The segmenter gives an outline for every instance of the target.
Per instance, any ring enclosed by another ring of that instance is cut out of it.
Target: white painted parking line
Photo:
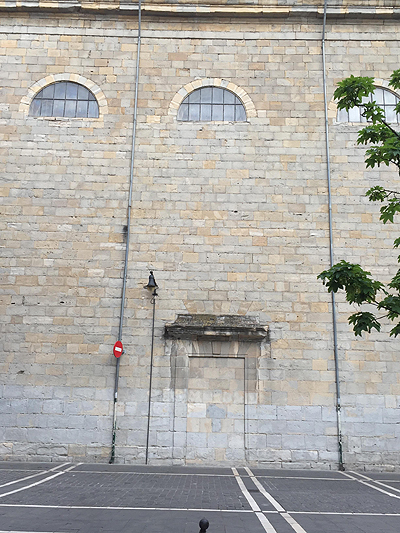
[[[0,498],[3,498],[10,495],[26,490],[44,483],[48,481],[66,473],[77,467],[79,465],[74,465],[67,469],[47,477],[44,479],[18,489],[13,490],[6,493],[0,494]],[[64,466],[71,463],[64,463],[66,464],[60,466]]]
[[[236,468],[232,468],[232,471],[239,486],[243,494],[247,500],[253,511],[257,512],[261,512],[261,509],[250,494],[239,474]]]
[[[14,508],[32,508],[49,509],[94,510],[113,510],[122,511],[126,510],[161,511],[197,512],[239,513],[252,513],[255,511],[248,509],[213,509],[191,508],[182,508],[142,507],[108,506],[104,507],[98,506],[85,506],[63,505],[51,505],[29,504],[8,504],[0,503],[0,508],[5,508],[9,507]],[[383,513],[361,512],[341,512],[319,511],[288,511],[288,515],[316,515],[359,516],[392,517],[400,517],[400,513]],[[260,514],[280,514],[275,510],[265,510]],[[1,529],[0,533],[4,533]],[[17,532],[20,533],[27,533],[25,532]]]
[[[259,490],[260,492],[274,507],[292,528],[296,533],[307,533],[297,521],[277,502],[270,493],[268,493],[262,485],[257,479],[254,475],[250,468],[244,467],[249,476],[252,481]]]
[[[356,474],[361,477],[369,481],[380,485],[385,487],[389,489],[400,493],[400,489],[393,487],[382,482],[368,477],[360,473],[351,471],[352,474]]]
[[[6,531],[0,530],[0,533],[38,533],[38,532],[24,531],[26,532],[18,531]],[[69,533],[67,532],[56,532],[51,531],[47,532],[39,532],[41,533]]]
[[[247,467],[245,467],[245,469],[251,479],[260,492],[273,506],[278,512],[285,512],[285,509],[273,498],[271,494],[268,493],[263,486],[254,475],[251,470]]]
[[[257,475],[257,478],[280,479],[303,480],[307,480],[314,481],[312,480],[334,481],[351,481],[346,479],[340,478],[322,477],[318,477],[296,476],[289,476],[269,475]]]
[[[63,505],[51,505],[29,504],[0,504],[0,507],[27,508],[54,509],[99,510],[115,510],[119,511],[128,510],[159,511],[173,511],[196,512],[240,513],[252,513],[255,511],[248,509],[214,509],[192,508],[178,508],[170,507],[172,508],[154,507],[139,507],[107,506],[85,506]],[[278,512],[276,511],[266,511],[263,513],[275,514]]]
[[[49,472],[55,471],[63,466],[70,464],[71,463],[65,463],[60,465],[59,465],[51,469],[45,470],[43,470],[35,474],[28,476],[0,485],[0,488],[14,484],[43,475],[44,475]],[[9,471],[11,470],[6,470]]]
[[[391,497],[395,498],[400,499],[400,496],[397,495],[386,491],[367,482],[363,480],[353,476],[345,472],[340,472],[344,475],[347,476],[355,481],[356,481],[373,489]]]
[[[232,467],[232,471],[239,486],[243,494],[247,500],[255,514],[259,520],[264,529],[266,533],[278,533],[262,512],[260,508],[253,498],[250,494],[239,474],[236,468]]]
[[[338,512],[318,511],[290,511],[290,514],[299,514],[322,515],[335,515],[342,516],[340,515],[355,516],[373,516],[380,517],[391,516],[400,517],[400,513],[380,513],[358,512]]]
[[[288,513],[281,513],[280,516],[282,516],[293,529],[296,533],[306,533],[306,532],[298,522]]]
[[[265,516],[264,514],[260,512],[255,512],[256,515],[263,527],[266,532],[267,533],[278,533],[269,521]]]
[[[145,472],[123,471],[114,472],[110,471],[86,470],[76,470],[73,474],[98,474],[105,475],[109,474],[113,475],[120,474],[144,475],[148,476],[152,475],[163,476],[189,476],[212,477],[231,477],[230,472],[229,474],[195,473],[168,472]]]

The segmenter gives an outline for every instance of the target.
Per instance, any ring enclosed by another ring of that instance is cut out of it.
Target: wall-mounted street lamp
[[[150,271],[149,279],[148,284],[144,287],[150,291],[152,291],[152,295],[151,302],[153,306],[152,325],[151,348],[150,364],[149,383],[148,408],[147,430],[146,443],[145,464],[148,465],[149,445],[150,424],[151,414],[151,407],[152,385],[153,364],[154,350],[154,342],[155,320],[155,311],[156,297],[158,296],[157,291],[158,286],[155,280],[154,276],[153,271]]]
[[[158,287],[154,277],[153,271],[150,271],[149,279],[148,283],[144,288],[148,289],[149,290],[154,290],[153,295],[153,296],[157,296],[156,290]]]

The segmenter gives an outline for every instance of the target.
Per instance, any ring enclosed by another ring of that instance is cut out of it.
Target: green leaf
[[[390,162],[383,148],[384,147],[376,146],[367,150],[366,153],[368,156],[365,160],[367,168],[374,168],[375,166],[379,166],[383,163],[389,166]]]
[[[361,114],[365,117],[367,121],[373,122],[373,124],[380,123],[384,122],[385,117],[384,110],[380,107],[379,107],[374,100],[373,102],[367,102],[362,105],[362,110]]]
[[[387,312],[387,318],[392,321],[400,316],[400,297],[395,295],[387,295],[377,306],[378,309],[385,309]]]
[[[373,328],[380,332],[381,326],[379,322],[373,314],[369,312],[359,312],[351,315],[348,320],[349,324],[353,324],[353,330],[356,336],[361,336],[362,332],[366,331],[370,333]]]
[[[400,291],[400,270],[398,270],[396,274],[392,279],[388,286],[389,287],[398,291]]]
[[[393,136],[393,134],[388,127],[383,124],[374,124],[365,127],[359,131],[358,135],[357,144],[369,144],[371,143],[376,144],[385,141]]]
[[[350,303],[362,304],[363,303],[375,303],[377,292],[384,290],[384,285],[378,281],[372,280],[370,272],[363,270],[358,264],[352,264],[343,260],[334,265],[329,269],[320,273],[317,279],[321,279],[329,292],[336,292],[342,288],[346,294],[346,300]]]
[[[367,191],[366,194],[370,201],[383,201],[387,198],[388,194],[385,188],[384,188],[380,186],[374,186]]]
[[[375,89],[374,84],[373,86],[374,79],[370,77],[356,77],[352,75],[351,76],[338,83],[338,87],[334,93],[334,98],[339,101],[337,105],[338,109],[346,109],[347,111],[351,108],[356,106],[361,105],[363,97],[369,96]]]
[[[394,217],[396,213],[400,212],[400,200],[396,198],[393,198],[389,200],[387,204],[381,207],[380,212],[381,213],[380,220],[382,220],[385,225],[388,221],[389,221],[393,223]]]
[[[393,134],[379,145],[372,146],[371,148],[366,151],[367,156],[366,161],[367,167],[380,166],[381,163],[388,165],[393,162],[399,169],[400,159],[400,138]]]
[[[400,69],[396,69],[391,75],[389,85],[395,89],[400,89]]]
[[[400,334],[400,323],[399,323],[394,327],[392,328],[390,332],[390,336],[398,337],[396,336]]]

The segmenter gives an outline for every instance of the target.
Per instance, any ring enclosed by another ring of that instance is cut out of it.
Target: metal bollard
[[[202,518],[199,523],[200,528],[200,532],[198,533],[205,533],[209,526],[209,521],[207,519],[203,518]]]

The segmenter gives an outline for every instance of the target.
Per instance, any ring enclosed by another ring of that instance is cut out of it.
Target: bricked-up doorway
[[[165,327],[171,356],[171,388],[174,393],[173,445],[172,458],[189,464],[210,464],[247,462],[247,431],[246,412],[248,405],[257,403],[257,372],[261,350],[261,342],[267,338],[268,332],[267,328],[259,325],[254,317],[201,315],[179,315],[174,323]]]
[[[186,459],[187,463],[208,460],[212,462],[237,461],[245,461],[245,359],[241,357],[219,357],[213,356],[197,356],[189,358],[189,364],[187,408],[186,448]]]

